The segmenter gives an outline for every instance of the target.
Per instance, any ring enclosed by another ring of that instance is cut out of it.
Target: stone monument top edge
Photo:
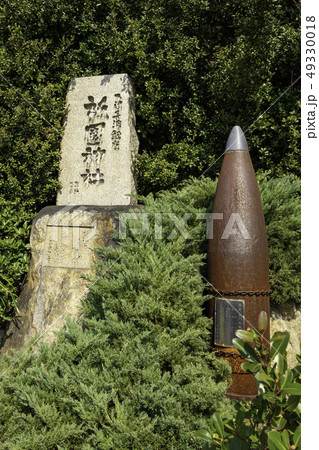
[[[122,92],[125,91],[124,86],[127,88],[129,86],[132,88],[126,93],[132,94],[134,90],[133,83],[131,77],[126,73],[122,73],[118,74],[113,74],[97,75],[81,77],[75,77],[70,80],[68,87],[68,92],[71,92],[77,88],[82,88],[82,86],[91,83],[102,88],[107,86],[110,83],[114,83],[118,82],[122,84]]]

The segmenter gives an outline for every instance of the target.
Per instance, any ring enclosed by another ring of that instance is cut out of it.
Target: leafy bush
[[[280,178],[266,179],[264,175],[258,176],[260,190],[268,237],[270,261],[270,286],[272,290],[271,301],[277,304],[283,304],[289,302],[301,303],[301,211],[300,195],[301,185],[300,180],[292,176],[285,176]]]
[[[31,226],[30,221],[32,214],[27,212],[16,202],[9,203],[0,198],[1,213],[0,218],[0,322],[10,320],[16,307],[17,297],[21,284],[22,278],[28,270],[29,254],[29,245],[28,243]]]
[[[207,442],[204,449],[241,449],[245,450],[256,449],[283,450],[301,449],[301,426],[300,422],[301,416],[301,358],[297,356],[299,364],[292,370],[287,367],[287,354],[286,349],[289,342],[289,332],[276,332],[270,340],[271,344],[270,349],[259,328],[260,334],[254,330],[238,330],[235,334],[239,337],[232,340],[235,346],[247,361],[242,364],[242,368],[248,372],[254,374],[259,390],[259,395],[251,402],[244,401],[240,402],[235,401],[234,406],[236,410],[236,415],[223,421],[217,411],[212,417],[210,430],[199,430],[196,435]],[[262,312],[260,317],[264,314],[264,319],[268,314]]]
[[[299,116],[300,104],[300,90],[294,82],[300,74],[300,13],[297,3],[286,0],[249,0],[222,2],[204,0],[142,0],[138,2],[118,0],[93,2],[89,0],[12,0],[0,8],[2,44],[0,48],[0,110],[2,121],[0,132],[0,154],[5,160],[0,180],[0,193],[6,192],[7,198],[23,198],[24,202],[40,204],[53,201],[57,190],[57,179],[62,123],[68,81],[74,77],[127,72],[132,78],[136,89],[137,121],[141,155],[137,164],[139,192],[143,194],[173,187],[178,180],[200,175],[221,154],[232,126],[238,123],[251,134],[254,165],[256,169],[270,170],[273,175],[300,174]],[[213,178],[219,170],[218,164],[212,167],[209,173]],[[182,149],[187,149],[187,162]],[[156,177],[154,168],[159,160]]]

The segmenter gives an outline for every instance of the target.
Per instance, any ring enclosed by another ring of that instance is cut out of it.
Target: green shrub
[[[265,179],[263,175],[258,177],[266,224],[269,245],[270,263],[270,286],[272,290],[271,301],[277,304],[283,304],[289,302],[293,302],[300,303],[301,297],[301,214],[300,192],[301,186],[300,180],[292,176],[286,176],[281,178]]]
[[[17,299],[23,277],[28,270],[29,254],[29,246],[28,242],[30,233],[31,226],[30,221],[32,217],[32,213],[27,213],[23,207],[17,202],[7,202],[0,198],[1,215],[0,216],[0,322],[11,320],[12,315],[15,311]]]
[[[143,182],[153,193],[165,189],[169,189],[181,182],[185,179],[185,173],[195,176],[198,172],[202,172],[214,162],[214,154],[207,156],[204,148],[183,142],[178,144],[166,144],[157,152],[155,157],[145,152],[141,154],[136,163],[136,170],[143,173]]]
[[[153,226],[155,213],[163,212],[163,239],[156,239],[154,233],[136,234],[139,223],[131,219],[126,239],[122,239],[120,249],[100,249],[95,278],[83,306],[85,317],[81,326],[71,322],[58,335],[57,344],[41,345],[35,356],[30,351],[16,354],[14,363],[9,357],[3,357],[0,366],[0,443],[10,448],[36,449],[41,448],[102,448],[108,449],[201,448],[200,444],[194,437],[192,431],[207,425],[209,416],[216,411],[226,414],[231,410],[225,395],[230,369],[224,361],[217,360],[209,351],[211,320],[204,316],[202,308],[204,283],[200,271],[205,256],[199,250],[205,235],[205,222],[196,220],[195,212],[207,210],[201,203],[211,181],[207,179],[190,187],[187,195],[181,196],[181,192],[165,192],[156,200],[151,196],[145,199],[146,211]],[[178,216],[188,213],[192,215],[187,227],[194,238],[186,240],[179,234],[171,240],[175,227],[168,213]]]
[[[235,346],[247,361],[242,364],[242,368],[255,376],[259,391],[259,395],[251,402],[244,401],[240,402],[234,400],[234,406],[236,410],[236,415],[223,421],[218,412],[214,413],[211,420],[211,426],[209,430],[201,430],[196,433],[197,437],[206,440],[205,449],[240,449],[244,450],[257,449],[282,450],[301,449],[301,358],[297,355],[299,364],[291,370],[287,366],[287,354],[286,349],[289,342],[289,332],[276,332],[270,340],[271,344],[270,349],[259,328],[259,333],[254,330],[247,331],[239,330],[235,333],[239,337],[232,340]],[[267,313],[260,313],[265,317],[267,322]]]

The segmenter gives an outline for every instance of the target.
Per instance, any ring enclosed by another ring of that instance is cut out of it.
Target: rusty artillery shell
[[[268,328],[264,336],[269,342],[269,255],[265,223],[260,195],[245,136],[243,132],[239,126],[235,126],[231,132],[227,141],[225,154],[215,196],[208,245],[208,279],[212,286],[209,291],[213,294],[209,307],[209,314],[214,318],[213,341],[213,349],[218,352],[217,356],[227,359],[232,368],[232,382],[227,393],[230,398],[245,399],[253,399],[258,393],[257,386],[254,376],[243,371],[240,366],[244,361],[231,343],[237,329],[257,328],[260,311],[266,311],[268,316]]]

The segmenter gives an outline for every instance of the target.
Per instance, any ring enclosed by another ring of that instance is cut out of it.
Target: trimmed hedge
[[[0,220],[0,322],[11,320],[16,309],[17,297],[23,277],[27,273],[29,266],[29,258],[30,248],[29,241],[31,226],[32,213],[28,212],[17,202],[7,202],[0,198],[0,205],[1,209]]]

